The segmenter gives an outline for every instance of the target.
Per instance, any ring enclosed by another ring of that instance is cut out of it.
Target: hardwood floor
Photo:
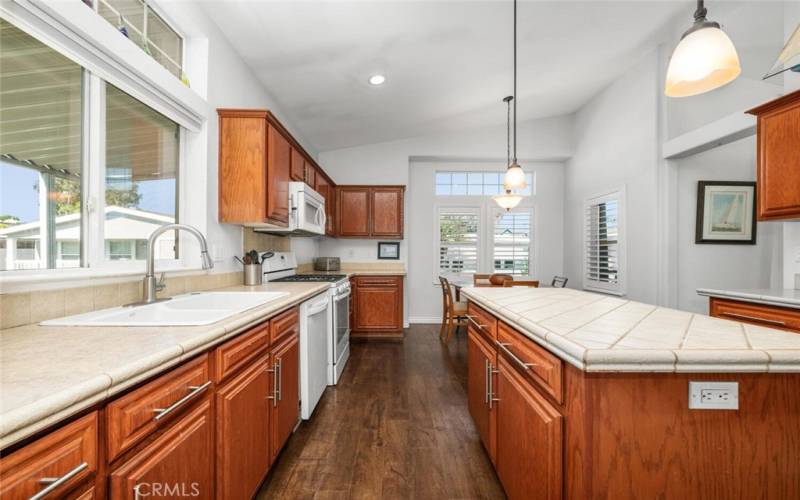
[[[258,495],[258,499],[452,499],[505,498],[493,468],[482,446],[467,409],[466,392],[466,334],[461,330],[446,347],[438,341],[439,325],[412,325],[403,342],[352,343],[350,359],[338,387],[328,387],[310,422],[303,422],[289,441]]]

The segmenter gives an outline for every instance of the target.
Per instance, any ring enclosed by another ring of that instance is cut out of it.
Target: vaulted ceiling
[[[210,2],[201,3],[268,90],[275,96],[290,120],[319,151],[506,122],[503,98],[512,92],[512,2],[505,0],[489,1],[407,1],[343,2],[270,1]],[[689,2],[536,1],[519,4],[519,120],[572,113],[654,46],[653,35],[677,14],[685,11],[688,25],[693,7]],[[384,74],[388,81],[380,87],[369,86],[368,77],[374,74]]]

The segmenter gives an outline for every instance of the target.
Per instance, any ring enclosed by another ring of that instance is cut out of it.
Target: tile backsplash
[[[0,330],[43,321],[50,319],[119,306],[139,301],[142,297],[141,279],[137,277],[136,281],[61,289],[5,294],[0,295]],[[211,274],[207,273],[165,278],[166,289],[159,293],[159,297],[169,297],[189,292],[208,290],[229,286],[242,285],[243,276],[241,272]]]

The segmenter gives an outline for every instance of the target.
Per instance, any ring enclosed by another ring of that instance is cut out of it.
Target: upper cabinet
[[[271,113],[264,110],[219,109],[219,221],[253,226],[272,225],[282,227],[288,226],[290,212],[289,181],[304,182],[315,189],[320,179],[326,177],[297,142]],[[322,193],[328,203],[333,205],[333,196]],[[325,181],[331,186],[330,178]]]
[[[351,237],[385,239],[403,239],[403,224],[404,186],[337,186],[337,202],[338,237]]]
[[[796,91],[747,111],[757,117],[757,220],[800,219],[800,143],[800,91]]]

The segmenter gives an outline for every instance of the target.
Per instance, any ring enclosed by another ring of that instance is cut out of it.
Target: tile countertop
[[[273,283],[256,287],[238,286],[218,289],[228,291],[283,291],[291,293],[286,297],[252,309],[211,325],[186,327],[45,327],[35,324],[0,330],[0,445],[1,449],[113,395],[236,335],[271,315],[298,303],[327,289],[329,283]]]
[[[800,309],[800,290],[792,289],[780,289],[776,288],[768,289],[744,289],[724,290],[700,288],[696,290],[699,295],[723,298],[755,303]]]
[[[464,295],[572,365],[589,372],[800,372],[800,334],[736,322],[627,300],[620,298],[563,288],[484,288],[466,287],[461,290]]]

